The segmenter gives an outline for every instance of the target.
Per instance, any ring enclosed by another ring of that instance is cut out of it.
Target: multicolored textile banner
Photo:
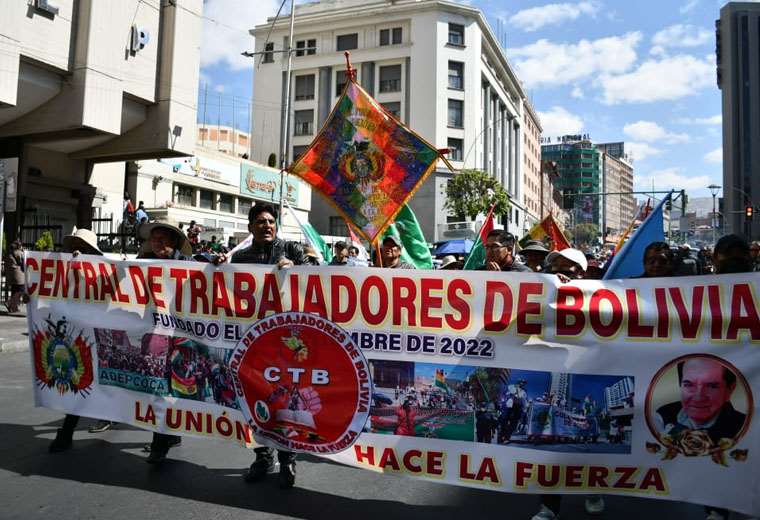
[[[308,149],[287,170],[302,178],[325,196],[333,205],[370,243],[374,243],[434,167],[440,155],[437,149],[399,122],[354,81],[350,80],[320,132]]]
[[[760,515],[760,477],[755,460],[760,454],[757,395],[760,390],[758,273],[678,278],[559,282],[555,276],[542,274],[308,267],[275,270],[269,266],[109,260],[105,258],[33,252],[25,258],[36,404],[65,412],[117,421],[154,431],[231,440],[247,445],[259,442],[322,455],[353,466],[450,484],[514,493],[624,494],[705,504]]]

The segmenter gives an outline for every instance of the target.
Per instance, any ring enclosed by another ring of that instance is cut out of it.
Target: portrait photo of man
[[[737,375],[717,359],[705,356],[693,356],[677,363],[678,383],[680,394],[680,401],[672,402],[659,407],[656,411],[655,420],[659,431],[673,437],[686,430],[704,430],[715,445],[722,439],[735,439],[743,429],[747,416],[734,408],[731,399],[737,387]]]

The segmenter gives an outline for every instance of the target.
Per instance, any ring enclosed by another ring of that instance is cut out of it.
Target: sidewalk
[[[13,314],[9,314],[4,309],[0,313],[0,353],[16,352],[27,351],[29,347],[27,321],[24,311]]]

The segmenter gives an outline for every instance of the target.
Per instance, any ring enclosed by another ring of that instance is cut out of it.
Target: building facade
[[[633,168],[632,161],[626,153],[623,142],[597,144],[597,149],[602,152],[603,173],[602,188],[603,193],[626,193],[621,195],[606,195],[602,197],[603,210],[602,219],[602,225],[600,229],[604,230],[606,241],[616,243],[628,227],[635,216],[636,202],[633,193]]]
[[[723,191],[726,231],[741,234],[756,239],[760,236],[760,218],[753,214],[753,219],[747,219],[744,210],[747,206],[760,206],[760,175],[757,170],[757,165],[760,161],[760,4],[745,2],[729,2],[720,10],[720,19],[716,21],[716,49],[717,83],[722,92],[723,138]]]
[[[601,232],[602,226],[602,206],[597,193],[601,192],[603,177],[603,169],[602,152],[585,136],[568,135],[560,138],[559,143],[542,145],[542,160],[556,163],[558,175],[556,179],[556,186],[563,194],[570,217],[570,227],[580,224],[595,224]]]
[[[511,195],[512,209],[501,220],[511,231],[522,234],[526,225],[522,180],[523,116],[524,92],[482,13],[476,8],[442,0],[356,1],[337,0],[296,6],[292,85],[292,121],[288,161],[305,151],[326,119],[346,83],[344,51],[350,51],[358,82],[396,117],[438,148],[450,148],[449,159],[456,169],[481,169],[498,179]],[[265,41],[273,20],[250,31],[256,38],[256,51],[265,53],[254,75],[253,132],[253,159],[266,164],[271,154],[279,155],[281,140],[285,138],[281,111],[270,108],[283,106],[287,53],[277,52],[287,46],[288,23],[287,16],[274,24],[269,41]],[[478,222],[460,222],[444,208],[446,184],[453,174],[441,163],[409,202],[429,242],[474,236],[479,228]],[[311,222],[322,234],[345,236],[345,222],[320,195],[314,194]]]
[[[75,226],[90,227],[94,208],[105,206],[108,211],[120,213],[125,189],[124,161],[155,157],[176,157],[191,154],[194,148],[201,31],[202,0],[184,0],[181,6],[154,0],[128,0],[105,2],[98,0],[58,0],[54,2],[4,2],[0,25],[0,157],[16,159],[18,166],[16,211],[6,215],[6,230],[10,239],[20,235],[27,244],[44,229],[52,232],[56,243]]]
[[[192,156],[179,158],[167,158],[130,162],[126,165],[128,190],[136,204],[142,201],[151,219],[157,219],[177,225],[194,221],[203,227],[204,233],[201,238],[208,239],[213,235],[225,243],[232,237],[239,239],[248,235],[248,212],[254,204],[268,203],[278,207],[280,198],[280,171],[257,163],[232,157],[222,152],[198,147]],[[297,220],[307,221],[311,202],[311,191],[310,186],[289,174],[285,180],[284,198],[294,211],[284,210],[281,232],[283,238],[299,241],[303,239]]]
[[[248,159],[250,152],[250,134],[241,130],[227,126],[208,125],[204,126],[199,124],[196,144],[202,148],[214,150],[236,157],[241,158]]]

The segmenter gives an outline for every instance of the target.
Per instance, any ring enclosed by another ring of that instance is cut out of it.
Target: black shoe
[[[114,422],[104,420],[100,420],[97,424],[89,428],[88,431],[90,433],[101,433],[107,431],[112,428]]]
[[[182,436],[170,436],[170,438],[168,441],[168,448],[180,446],[182,443]],[[149,443],[144,445],[142,449],[143,452],[150,453],[152,450],[152,444]]]
[[[71,432],[67,432],[62,429],[58,429],[56,437],[49,446],[49,453],[57,453],[61,452],[66,451],[71,448],[72,444],[73,431]]]
[[[247,482],[255,482],[264,478],[270,472],[274,470],[274,459],[272,455],[269,451],[256,453],[256,458],[244,475],[244,480]]]
[[[159,464],[165,460],[167,456],[168,450],[152,449],[150,453],[146,460],[147,463],[152,464]]]
[[[290,489],[294,487],[296,478],[296,464],[294,460],[286,463],[282,462],[280,463],[279,480],[279,487],[282,489]]]

